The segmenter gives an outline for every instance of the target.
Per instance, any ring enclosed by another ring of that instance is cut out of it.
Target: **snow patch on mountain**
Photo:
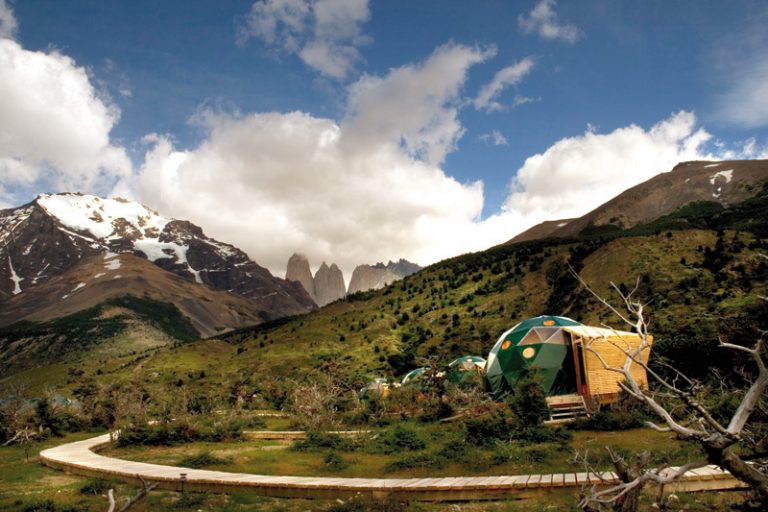
[[[724,177],[727,184],[732,180],[733,174],[733,169],[728,170],[720,171],[714,174],[710,178],[710,183],[714,186],[716,181],[718,177]]]
[[[14,288],[11,292],[15,295],[21,293],[22,289],[19,283],[25,279],[17,275],[14,269],[11,258],[12,257],[8,256],[8,264],[10,272],[10,279],[14,284]]]
[[[109,260],[105,263],[104,268],[108,270],[116,270],[120,268],[121,266],[121,262],[117,259],[113,259]]]
[[[106,239],[112,235],[121,236],[115,233],[116,228],[115,223],[118,219],[123,219],[141,234],[145,236],[161,231],[170,220],[161,216],[156,212],[138,203],[129,201],[119,198],[103,198],[96,196],[84,194],[43,194],[37,198],[37,203],[50,214],[55,217],[64,225],[76,231],[89,233],[98,239]]]
[[[189,247],[185,245],[181,245],[173,242],[159,242],[158,239],[148,239],[144,240],[138,240],[134,243],[134,247],[145,254],[150,261],[154,263],[157,259],[168,258],[174,255],[178,264],[186,264],[189,271],[194,277],[196,282],[201,283],[203,282],[200,276],[200,272],[192,268],[187,259],[187,252]]]

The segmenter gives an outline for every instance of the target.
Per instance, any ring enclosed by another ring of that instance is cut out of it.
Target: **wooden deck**
[[[576,489],[586,484],[602,484],[595,475],[584,473],[565,473],[538,475],[422,478],[401,479],[280,476],[260,475],[195,469],[129,461],[98,455],[95,450],[109,443],[109,434],[46,449],[40,453],[40,460],[48,466],[83,476],[114,478],[139,484],[138,475],[150,482],[158,482],[159,488],[169,490],[214,493],[225,493],[246,491],[265,496],[293,498],[345,498],[357,495],[367,495],[373,498],[386,498],[428,501],[464,501],[510,499],[525,499],[548,489],[570,487]],[[688,473],[678,481],[665,487],[670,491],[723,490],[741,488],[743,484],[715,466],[707,466]],[[614,473],[603,473],[607,483],[618,482]]]

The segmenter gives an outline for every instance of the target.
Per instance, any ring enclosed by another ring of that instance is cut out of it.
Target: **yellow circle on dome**
[[[551,326],[555,324],[555,322],[554,320],[548,319],[549,320],[545,320],[543,323],[544,326]]]
[[[531,347],[527,347],[529,348],[524,349],[522,353],[522,355],[524,358],[528,359],[532,358],[535,354],[535,349]]]
[[[507,340],[505,340],[502,344],[501,349],[504,350],[508,349],[511,345],[511,341]]]

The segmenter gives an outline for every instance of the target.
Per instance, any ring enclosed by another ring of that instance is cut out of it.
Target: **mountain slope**
[[[146,309],[145,302],[151,309],[171,311],[159,315],[156,322],[142,322],[160,331],[167,344],[175,340],[188,341],[263,322],[263,313],[254,302],[243,297],[197,284],[161,269],[142,258],[129,254],[110,254],[88,258],[66,272],[11,298],[4,303],[0,317],[0,363],[19,365],[21,360],[31,360],[36,353],[58,353],[53,345],[77,344],[75,338],[83,336],[69,328],[56,332],[55,325],[67,325],[66,317],[89,318],[102,318],[112,328],[100,329],[96,320],[87,347],[69,347],[67,351],[73,353],[86,348],[91,349],[124,330],[122,325],[115,325],[113,308],[119,307],[122,313]],[[164,318],[170,316],[175,318],[172,327],[166,327]]]
[[[768,179],[768,160],[743,160],[718,162],[700,161],[680,163],[669,172],[660,174],[622,193],[579,218],[544,222],[516,236],[507,243],[512,243],[548,237],[574,237],[589,228],[612,227],[626,229],[650,222],[694,201],[718,202],[724,206],[736,204],[756,195]]]
[[[268,319],[307,312],[316,306],[300,285],[273,276],[236,247],[206,237],[200,228],[188,222],[165,218],[140,204],[117,198],[104,199],[97,196],[74,194],[43,194],[31,203],[18,208],[0,211],[0,292],[5,297],[16,295],[33,286],[44,283],[68,270],[84,259],[106,253],[129,253],[144,257],[155,265],[190,281],[239,294],[252,300]]]

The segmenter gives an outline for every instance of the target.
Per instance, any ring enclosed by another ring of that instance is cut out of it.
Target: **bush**
[[[496,448],[491,458],[491,462],[495,465],[506,464],[504,463],[523,464],[545,463],[558,456],[562,449],[561,445],[550,443],[531,445],[527,445],[519,443],[497,443]]]
[[[394,429],[390,430],[380,439],[379,444],[381,451],[386,454],[398,453],[404,451],[415,451],[425,449],[426,443],[420,438],[416,432],[398,424]]]
[[[205,451],[193,456],[187,457],[179,461],[180,466],[191,468],[200,468],[217,465],[224,465],[231,464],[232,461],[229,459],[217,457],[213,455],[209,452]]]
[[[513,426],[508,416],[504,412],[500,412],[489,417],[477,419],[468,420],[464,422],[465,436],[467,442],[476,446],[489,447],[493,446],[498,441],[508,441],[512,436]]]
[[[648,418],[648,414],[643,403],[629,396],[626,392],[622,392],[617,401],[603,408],[597,412],[586,418],[581,418],[571,424],[568,428],[577,429],[601,431],[612,431],[625,430],[642,427],[644,423]]]
[[[115,486],[112,482],[102,479],[91,479],[86,482],[79,490],[80,494],[90,494],[99,496],[107,494],[108,490]]]
[[[183,422],[168,424],[154,424],[132,425],[121,430],[120,435],[117,440],[117,446],[121,447],[135,445],[159,446],[202,441],[216,442],[237,440],[241,438],[242,433],[240,421],[223,421],[210,422],[198,421],[194,423]]]
[[[343,470],[349,467],[349,463],[341,457],[341,456],[334,452],[330,452],[325,456],[324,461],[326,467],[332,470],[337,471]]]
[[[385,469],[388,472],[398,471],[402,469],[421,468],[428,468],[439,469],[444,467],[444,462],[440,457],[430,454],[416,454],[412,455],[408,455],[400,459],[394,461],[388,464]]]
[[[507,404],[515,416],[518,429],[528,429],[542,426],[544,421],[549,417],[549,409],[546,400],[546,394],[543,389],[535,372],[529,371],[519,380],[513,394],[509,398]]]
[[[60,506],[49,499],[44,501],[31,503],[23,507],[21,512],[84,512],[88,509],[84,509],[68,506]]]
[[[332,434],[323,432],[309,432],[306,439],[298,441],[293,444],[291,449],[295,451],[304,452],[320,451],[327,449],[347,451],[351,451],[356,448],[356,444],[352,439],[343,437],[336,434]]]

